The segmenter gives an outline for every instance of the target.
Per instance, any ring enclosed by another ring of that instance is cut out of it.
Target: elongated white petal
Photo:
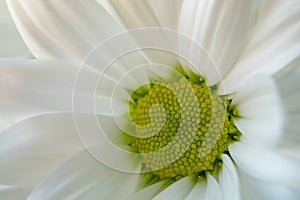
[[[8,11],[5,0],[0,0],[0,45],[1,43],[0,50],[0,59],[5,58],[25,58],[32,57],[32,56],[21,37],[17,30],[13,21]]]
[[[130,174],[119,172],[113,169],[105,167],[103,164],[98,161],[87,151],[82,151],[71,158],[63,164],[38,186],[30,195],[28,199],[32,200],[45,199],[124,199],[133,193],[137,185],[139,174]]]
[[[240,84],[247,80],[250,77],[258,73],[264,73],[272,75],[291,63],[300,56],[300,41],[299,37],[300,33],[300,1],[295,1],[276,0],[272,1],[264,1],[260,11],[260,16],[251,38],[237,64],[225,79],[224,82],[226,88],[228,92],[234,92]]]
[[[4,199],[9,199],[9,198],[8,194],[14,192],[16,192],[15,187],[7,185],[1,185],[0,183],[0,196],[2,199],[6,198]],[[21,198],[25,196],[21,196],[20,191],[18,191],[19,193],[19,198]],[[12,199],[13,199],[13,197],[9,197]]]
[[[157,8],[157,13],[156,11],[160,24],[160,26],[163,27],[171,28],[177,30],[181,12],[181,8],[183,0],[166,0],[164,1],[156,0],[155,8]]]
[[[225,154],[223,154],[222,157],[223,164],[222,169],[219,176],[219,181],[223,196],[223,199],[226,200],[239,200],[241,199],[240,192],[240,184],[237,172],[235,167],[231,159]]]
[[[241,132],[244,135],[253,142],[257,142],[263,144],[269,145],[273,145],[277,144],[279,138],[282,132],[284,122],[283,111],[279,93],[274,82],[271,77],[260,75],[262,76],[256,76],[250,79],[244,84],[240,88],[237,92],[233,99],[232,104],[236,105],[238,113],[240,117],[234,120],[237,127]]]
[[[237,60],[245,44],[255,16],[256,6],[257,6],[256,1],[241,1],[229,0],[231,1],[205,0],[201,1],[195,0],[185,0],[183,3],[179,25],[179,31],[190,37],[205,48],[212,59],[217,64],[217,69],[213,69],[212,67],[207,67],[208,61],[204,59],[199,68],[203,68],[204,72],[204,76],[208,79],[209,84],[215,84],[224,78],[224,77],[233,66]],[[192,44],[190,51],[193,54]]]
[[[9,187],[11,188],[6,188],[2,190],[0,188],[0,198],[3,199],[7,200],[11,200],[26,199],[28,195],[28,193],[31,191],[27,188],[23,188],[21,189],[19,188],[17,189],[13,187]]]
[[[143,189],[140,191],[139,191],[128,197],[128,200],[132,200],[149,199],[149,200],[153,198],[155,196],[162,190],[165,183],[166,182],[160,181],[162,182],[159,182]]]
[[[0,130],[2,130],[14,123],[27,118],[45,113],[58,112],[73,112],[72,103],[73,87],[76,79],[77,67],[64,63],[56,61],[42,60],[22,60],[14,61],[0,61],[0,92],[2,97],[0,100],[0,108],[1,112],[0,117],[1,125]],[[94,89],[96,86],[98,74],[91,71],[85,70],[84,77],[80,77],[86,81],[81,82],[80,86],[75,88],[76,92],[76,99],[80,102],[74,111],[79,112],[86,112],[94,113]],[[97,107],[99,112],[111,114],[110,107],[111,99],[104,96],[97,96]]]
[[[8,1],[8,5],[17,26],[26,43],[34,55],[39,58],[43,57],[50,58],[62,58],[71,60],[82,61],[94,47],[109,37],[122,31],[121,27],[111,15],[94,0],[80,1],[82,0],[66,1],[55,0],[53,1],[42,1],[36,0],[32,1],[24,0],[14,0]]]
[[[205,200],[221,200],[223,199],[222,192],[220,188],[219,184],[215,179],[213,176],[209,175],[207,177],[207,186]]]
[[[223,199],[222,192],[220,188],[219,184],[213,176],[209,175],[207,177],[207,181],[197,183],[190,192],[185,199],[186,200],[221,200]]]
[[[129,2],[127,1],[121,1],[123,2],[111,0],[109,1],[108,1],[116,11],[118,13],[118,17],[130,28],[152,27],[159,26],[159,22],[157,18],[156,14],[153,8],[155,1],[147,1],[149,0],[142,1],[134,0]]]
[[[286,123],[284,129],[284,134],[281,140],[280,141],[280,146],[281,146],[287,149],[299,149],[300,137],[300,129],[299,125],[300,121],[300,114],[288,113],[286,115]],[[299,155],[300,157],[300,154]]]
[[[197,200],[197,199],[201,200],[207,198],[205,197],[207,188],[207,182],[205,181],[206,182],[202,181],[204,182],[200,182],[194,185],[194,186],[185,199],[186,200]]]
[[[156,0],[152,1],[150,0],[138,1],[140,0],[125,1],[109,0],[107,1],[111,6],[110,8],[114,8],[118,15],[119,19],[123,20],[129,29],[130,28],[156,27],[165,27],[169,28],[178,29],[177,28],[182,0],[168,0],[162,1]]]
[[[235,142],[229,146],[229,150],[231,155],[233,159],[242,170],[246,173],[260,180],[265,181],[271,183],[280,184],[299,189],[300,181],[300,176],[298,172],[300,165],[300,161],[296,159],[289,157],[274,150],[269,150],[262,147],[244,142]]]
[[[292,188],[290,188],[284,185],[274,183],[266,182],[250,176],[246,173],[241,170],[239,170],[239,174],[241,186],[241,195],[243,200],[263,199],[264,200],[280,200],[284,199],[295,200],[299,199],[300,195],[300,192]]]
[[[192,188],[194,184],[194,182],[191,177],[186,177],[177,181],[163,191],[153,198],[153,200],[162,200],[169,199],[180,200],[184,199]]]
[[[11,186],[5,185],[1,185],[0,183],[0,191],[8,190],[14,188]]]
[[[293,64],[297,67],[292,66],[278,74],[276,80],[285,110],[286,110],[286,124],[284,128],[284,136],[280,142],[281,146],[283,146],[286,151],[292,152],[294,149],[299,155],[299,150],[300,134],[300,125],[299,127],[300,119],[300,106],[299,102],[300,96],[300,73],[299,69],[300,63],[300,59]]]
[[[21,193],[26,197],[31,190],[55,168],[72,154],[84,148],[80,141],[74,125],[72,114],[53,114],[35,117],[16,124],[12,127],[6,130],[0,134],[0,184],[8,185],[12,187],[12,192],[8,191],[6,192],[8,196]]]
[[[288,70],[283,70],[282,69],[283,73],[279,73],[276,77],[276,83],[279,89],[279,91],[281,95],[283,103],[285,108],[288,113],[299,114],[300,114],[300,106],[298,103],[298,101],[300,97],[300,90],[299,92],[300,86],[300,59],[299,59],[294,63],[299,68],[293,68],[293,67],[286,69]]]
[[[126,31],[113,16],[95,0],[88,0],[84,2],[80,0],[66,1],[55,0],[49,2],[36,0],[32,1],[14,0],[9,2],[9,7],[19,30],[30,49],[37,58],[49,58],[62,59],[65,61],[71,61],[83,65],[91,66],[101,73],[112,68],[116,69],[112,75],[112,79],[118,80],[119,77],[138,65],[147,63],[143,55],[137,50],[138,46],[130,33],[123,32]]]
[[[110,13],[94,0],[88,0],[84,2],[77,0],[71,2],[57,0],[49,2],[39,1],[23,1],[15,0],[9,2],[9,7],[14,17],[16,24],[28,45],[36,57],[57,58],[74,61],[81,63],[85,62],[89,65],[97,69],[101,72],[107,68],[107,65],[118,65],[119,70],[115,71],[121,73],[124,66],[128,68],[135,67],[134,63],[138,60],[144,63],[147,63],[144,55],[136,55],[134,59],[127,57],[127,53],[136,51],[136,54],[140,54],[139,50],[140,41],[136,42],[128,33],[125,39],[121,37],[126,35],[125,30]],[[173,57],[169,58],[160,54],[144,53],[149,57],[151,61],[160,61],[164,63],[172,64],[176,63]],[[157,1],[154,6],[157,10],[162,9],[162,14],[167,4]],[[150,33],[150,37],[147,37],[148,40],[160,42],[159,38],[157,38]],[[119,59],[131,61],[120,64]],[[144,1],[138,1],[137,4],[141,4],[145,9]],[[163,42],[166,43],[167,37],[163,37]],[[109,3],[102,3],[103,7]],[[126,1],[127,6],[132,4]],[[145,10],[143,10],[143,15],[146,15]],[[124,5],[121,1],[118,5]],[[175,9],[179,10],[178,4]],[[135,3],[131,5],[135,8]],[[126,11],[131,10],[126,7]]]

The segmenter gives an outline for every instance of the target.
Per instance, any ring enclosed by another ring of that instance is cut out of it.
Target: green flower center
[[[208,87],[203,78],[194,74],[191,76],[184,74],[184,77],[162,81],[143,86],[135,90],[132,95],[131,112],[132,119],[136,126],[136,135],[131,142],[131,147],[133,151],[138,152],[141,156],[144,171],[151,171],[152,174],[158,176],[160,180],[168,178],[177,179],[190,175],[194,175],[200,179],[204,177],[206,173],[214,173],[219,170],[221,162],[220,155],[224,153],[228,153],[228,145],[233,142],[239,139],[240,133],[235,126],[233,122],[234,113],[236,113],[226,96],[219,96],[216,91],[216,87]]]

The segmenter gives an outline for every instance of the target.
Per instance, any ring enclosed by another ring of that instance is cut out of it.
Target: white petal
[[[194,184],[194,182],[191,177],[187,176],[177,181],[163,191],[153,198],[153,200],[161,200],[170,199],[179,200],[184,199],[192,188]]]
[[[74,153],[84,148],[80,141],[74,125],[72,114],[53,114],[51,115],[45,115],[29,119],[17,124],[1,133],[0,136],[0,184],[8,185],[13,187],[13,191],[8,196],[21,192],[25,195],[31,190],[56,167],[67,158]]]
[[[206,194],[207,186],[207,182],[201,181],[203,182],[200,182],[194,185],[194,186],[185,199],[186,200],[195,200],[200,199],[198,200],[203,200],[207,197],[205,196]]]
[[[110,68],[116,69],[112,75],[115,80],[129,70],[140,64],[147,63],[145,57],[140,51],[131,33],[126,32],[122,26],[107,10],[94,0],[88,0],[84,2],[77,0],[71,2],[56,0],[49,2],[40,1],[36,0],[32,1],[27,0],[23,1],[16,0],[9,2],[9,7],[13,15],[18,28],[34,55],[39,58],[57,58],[88,65],[93,67],[102,73]]]
[[[110,0],[109,2],[113,8],[118,13],[118,17],[129,27],[127,28],[150,27],[155,27],[159,26],[159,22],[153,9],[155,1],[149,1],[147,0],[143,1],[133,0],[129,2],[127,1],[118,1]]]
[[[0,108],[1,112],[0,117],[1,124],[0,131],[12,124],[21,120],[44,113],[55,112],[69,112],[73,111],[72,104],[73,87],[76,79],[77,67],[57,61],[35,60],[20,60],[16,61],[0,61],[0,78],[1,82],[0,87],[0,92],[2,96],[0,100]],[[90,112],[94,113],[93,105],[94,101],[94,89],[96,86],[98,75],[87,70],[85,70],[84,77],[80,77],[85,80],[82,81],[80,87],[74,88],[77,93],[76,99],[80,102],[74,111],[79,112]],[[110,103],[110,99],[103,97],[98,97],[99,107],[102,105],[103,110],[99,110],[99,112],[112,113],[108,110]]]
[[[219,184],[213,176],[209,175],[207,177],[207,181],[205,182],[200,182],[196,184],[188,195],[187,194],[186,200],[221,200],[223,199],[222,192],[220,188]]]
[[[231,159],[225,154],[222,155],[223,164],[222,169],[219,176],[219,181],[223,196],[224,200],[239,200],[241,199],[240,194],[240,186],[238,175],[234,165]]]
[[[253,144],[249,144],[245,142],[235,142],[229,146],[229,150],[231,155],[233,159],[242,170],[246,173],[260,180],[265,181],[271,183],[280,184],[299,189],[300,183],[300,176],[299,172],[300,166],[300,161],[295,159],[279,153],[274,150],[269,150],[259,146]]]
[[[128,28],[132,28],[155,27],[165,27],[169,28],[178,29],[177,28],[182,0],[164,0],[166,1],[154,0],[155,1],[147,0],[142,1],[136,0],[126,1],[108,0],[112,7],[118,14],[119,19],[124,21]]]
[[[0,190],[1,192],[5,190],[8,190],[14,188],[12,186],[2,185],[0,183]]]
[[[290,113],[286,114],[286,124],[285,124],[283,136],[279,143],[281,147],[283,147],[286,149],[299,149],[300,137],[300,129],[299,125],[300,121],[300,114],[297,114]],[[300,157],[300,154],[299,155]]]
[[[281,95],[283,103],[285,108],[288,113],[300,114],[300,106],[298,102],[298,101],[300,97],[300,69],[299,71],[300,63],[300,59],[299,59],[293,64],[297,65],[297,68],[292,67],[294,66],[289,67],[276,75],[276,83],[279,89],[279,91]]]
[[[89,148],[89,152],[93,155],[93,157],[106,165],[106,166],[119,171],[121,172],[130,173],[139,173],[141,168],[142,168],[142,164],[140,161],[140,154],[136,153],[133,153],[128,146],[128,140],[126,145],[122,146],[118,144],[112,144],[113,141],[110,140],[104,141],[106,139],[102,138],[99,138],[101,144]]]
[[[233,99],[232,104],[237,106],[237,110],[240,117],[235,119],[235,123],[240,132],[253,142],[258,142],[264,144],[270,145],[274,145],[277,143],[280,136],[281,135],[284,122],[283,111],[279,93],[274,82],[270,77],[261,75],[257,75],[249,80],[240,87]]]
[[[220,188],[219,184],[215,179],[213,176],[209,175],[207,177],[207,188],[206,193],[205,200],[221,200],[223,199],[222,192]]]
[[[283,185],[268,182],[262,181],[253,177],[250,176],[244,172],[240,170],[239,169],[239,174],[240,178],[242,199],[245,200],[261,199],[266,200],[283,200],[281,199],[298,200],[300,196],[300,195],[299,191],[293,189]]]
[[[50,58],[61,59],[79,64],[92,66],[101,73],[106,70],[112,65],[118,68],[111,78],[115,78],[125,73],[130,69],[141,63],[143,64],[146,62],[144,56],[137,51],[138,47],[130,34],[125,32],[121,25],[116,20],[113,16],[98,3],[94,0],[88,0],[84,2],[80,0],[68,1],[64,1],[56,0],[48,2],[36,0],[16,0],[7,2],[12,13],[17,26],[25,41],[30,49],[37,58]],[[135,50],[134,57],[127,54]]]
[[[162,182],[159,182],[143,189],[142,190],[135,193],[129,197],[128,196],[128,200],[134,200],[149,199],[149,200],[151,199],[159,193],[162,189],[165,183],[166,182],[160,181]]]
[[[161,27],[165,27],[177,30],[180,16],[181,10],[181,8],[183,0],[166,0],[164,1],[156,0],[155,8],[157,8],[157,14],[160,24]]]
[[[179,31],[185,34],[205,48],[212,59],[216,63],[217,67],[212,73],[212,67],[206,67],[208,60],[204,60],[202,64],[198,67],[204,69],[204,75],[208,80],[208,84],[215,84],[221,80],[233,66],[237,60],[246,42],[251,26],[253,20],[256,15],[255,13],[257,4],[256,1],[239,1],[231,0],[226,2],[214,0],[215,1],[207,0],[200,1],[196,0],[185,0],[183,3],[179,25]],[[190,49],[191,54],[193,54],[194,49]]]
[[[286,111],[286,123],[284,129],[284,136],[280,142],[281,146],[283,146],[289,152],[299,148],[300,136],[300,125],[299,127],[300,119],[300,106],[299,102],[300,96],[300,73],[299,69],[300,63],[300,59],[293,64],[297,67],[295,69],[294,66],[290,66],[285,70],[276,75],[277,77],[276,83],[277,83],[281,96],[284,107]]]
[[[1,185],[0,183],[0,197],[2,197],[2,199],[5,194],[6,193],[7,193],[11,192],[15,190],[15,187],[7,185]]]
[[[16,25],[29,48],[35,56],[39,58],[43,57],[50,58],[61,58],[78,61],[82,61],[94,47],[109,37],[122,31],[121,27],[111,15],[94,0],[80,1],[82,0],[66,1],[55,0],[53,1],[42,1],[36,0],[32,1],[26,0],[15,0],[13,1],[8,1],[8,5]]]
[[[130,141],[128,139],[124,134],[125,134],[117,125],[115,121],[115,116],[98,115],[92,114],[87,114],[73,113],[74,124],[76,125],[76,131],[79,138],[83,146],[92,154],[94,158],[100,161],[109,167],[123,172],[132,173],[139,173],[141,165],[140,160],[140,155],[131,151],[128,145]]]
[[[273,1],[264,1],[260,11],[260,16],[252,37],[246,47],[238,62],[234,68],[225,79],[224,82],[226,89],[230,92],[234,92],[240,84],[247,80],[250,77],[258,73],[273,74],[291,63],[300,56],[300,41],[299,37],[300,33],[300,1],[295,1],[275,0]]]
[[[26,199],[30,190],[29,191],[26,187],[24,190],[24,188],[16,190],[18,189],[14,188],[7,188],[9,189],[0,190],[0,198],[2,199],[9,200],[13,200]]]
[[[57,169],[42,183],[31,193],[28,199],[32,200],[45,199],[125,199],[135,191],[139,176],[138,174],[132,174],[122,173],[110,168],[108,168],[98,161],[87,151],[82,151],[71,158]]]
[[[0,45],[1,43],[0,50],[0,58],[25,58],[32,57],[32,56],[21,37],[17,30],[11,17],[8,11],[5,0],[0,0]]]

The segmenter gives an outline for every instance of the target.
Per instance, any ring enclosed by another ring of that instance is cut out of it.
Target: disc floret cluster
[[[171,78],[163,79],[155,81],[148,85],[141,86],[132,93],[130,105],[131,113],[131,117],[136,126],[136,132],[130,143],[131,149],[135,152],[139,153],[143,164],[143,171],[151,171],[152,176],[157,176],[160,180],[167,179],[172,179],[177,180],[186,176],[195,176],[197,180],[201,180],[205,177],[207,173],[214,174],[218,172],[222,163],[221,158],[221,154],[228,153],[228,146],[233,142],[238,140],[241,134],[235,126],[232,119],[237,116],[236,108],[231,104],[231,100],[224,96],[218,96],[216,86],[209,87],[201,76],[192,73],[188,74],[179,67],[180,76],[176,75]]]

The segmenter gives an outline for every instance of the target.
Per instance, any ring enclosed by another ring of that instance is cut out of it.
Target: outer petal
[[[106,167],[86,151],[84,151],[75,155],[67,161],[56,170],[41,184],[31,193],[28,199],[30,200],[49,199],[125,199],[135,191],[139,176],[138,174],[132,174],[122,173]]]
[[[100,3],[105,6],[104,2],[105,3],[109,4],[112,11],[116,11],[118,18],[126,24],[128,28],[133,28],[154,27],[162,27],[176,29],[178,24],[182,0],[166,0],[162,1],[158,0],[146,0],[142,1],[136,0],[127,1],[109,0],[99,0]]]
[[[195,0],[185,0],[183,3],[179,25],[179,31],[190,37],[205,48],[212,59],[216,64],[218,68],[214,73],[207,78],[210,84],[215,84],[221,80],[233,66],[237,60],[245,44],[254,19],[257,4],[256,1],[243,1],[229,0],[231,1],[205,0],[201,1]],[[207,72],[204,73],[204,75],[211,73],[212,68],[207,68]],[[200,68],[204,68],[207,64],[204,60]],[[190,49],[191,55],[194,49]]]
[[[239,174],[241,186],[241,191],[242,199],[245,200],[261,199],[262,200],[283,200],[281,199],[298,200],[300,196],[300,195],[299,191],[295,190],[284,185],[282,185],[274,183],[266,182],[250,176],[246,173],[241,170],[239,170]]]
[[[0,50],[0,59],[3,58],[21,58],[32,57],[31,53],[30,52],[26,46],[24,42],[20,36],[8,11],[5,0],[0,0],[0,45],[1,43]]]
[[[239,116],[234,122],[243,135],[253,142],[257,142],[261,144],[273,145],[277,144],[279,138],[282,132],[284,121],[282,104],[281,104],[279,92],[278,92],[274,81],[271,77],[260,75],[262,76],[256,76],[250,79],[243,85],[239,89],[233,99],[232,104],[236,105]]]
[[[20,32],[29,48],[36,57],[41,58],[60,58],[78,61],[82,61],[94,47],[109,37],[122,31],[122,28],[110,14],[94,0],[80,1],[82,0],[66,1],[56,0],[52,1],[26,0],[12,0],[7,2],[14,20]]]
[[[220,173],[219,178],[220,187],[221,187],[224,200],[239,200],[241,199],[240,192],[240,184],[237,172],[235,167],[231,159],[225,154],[222,155],[223,164],[222,169]]]
[[[200,182],[196,184],[188,195],[187,194],[186,200],[221,200],[223,199],[222,192],[218,183],[213,176],[209,175],[207,177],[207,182]]]
[[[242,170],[246,173],[255,178],[266,182],[283,185],[294,188],[299,190],[300,182],[300,176],[299,171],[300,165],[300,161],[275,151],[276,150],[271,150],[252,144],[245,142],[235,142],[229,146],[230,155],[234,158],[233,159]]]
[[[283,0],[274,0],[270,1],[265,1],[261,8],[258,23],[255,28],[252,36],[241,56],[237,64],[224,80],[225,88],[230,92],[234,92],[240,84],[246,81],[250,77],[258,73],[264,73],[272,75],[291,63],[300,56],[300,2],[296,0],[287,1]]]
[[[193,186],[194,184],[192,178],[187,176],[187,177],[181,179],[177,181],[170,186],[159,194],[152,199],[154,200],[163,200],[168,199],[181,200],[185,198]]]
[[[0,199],[8,199],[12,198],[21,199],[25,199],[34,187],[62,162],[74,153],[84,148],[83,147],[80,141],[75,128],[72,115],[70,114],[54,114],[50,115],[45,115],[29,119],[16,124],[12,127],[6,130],[0,134],[0,184],[9,186],[0,191],[0,197],[6,197]]]
[[[144,200],[150,199],[148,200],[153,199],[154,195],[155,196],[163,189],[165,182],[162,181],[155,184],[145,188],[140,191],[139,191],[128,197],[128,200],[137,200],[146,199]]]
[[[21,190],[23,189],[19,189],[17,190],[16,188],[12,187],[6,187],[8,188],[4,188],[0,190],[0,197],[1,199],[12,200],[25,199],[28,194],[28,191],[25,189]]]
[[[101,71],[106,67],[105,60],[109,59],[109,63],[126,57],[126,60],[139,60],[144,63],[147,63],[144,55],[140,55],[139,44],[130,35],[123,40],[115,36],[124,36],[125,28],[110,14],[114,11],[105,10],[96,0],[88,0],[84,2],[80,0],[68,1],[55,0],[50,2],[36,0],[32,1],[14,0],[9,2],[9,7],[13,15],[18,28],[29,47],[36,57],[59,58],[83,63],[83,61]],[[153,53],[150,49],[146,54],[154,62],[173,64],[178,61],[172,56],[167,56]],[[145,6],[146,1],[138,1],[136,5],[126,1],[126,11],[131,9],[127,8],[132,6],[134,10],[139,8],[141,4],[143,14],[138,19],[146,15],[145,12],[149,10]],[[169,5],[158,0],[153,6],[157,10],[163,9],[157,15],[160,13],[166,14],[165,9]],[[136,52],[135,59],[127,58],[128,51],[123,51],[128,47],[134,47],[128,50]],[[146,38],[152,42],[160,40],[150,34],[150,38]],[[129,68],[136,67],[131,63],[124,63]],[[101,3],[105,8],[110,7],[108,2]],[[118,5],[123,9],[123,3],[118,1]],[[130,15],[121,18],[130,19]],[[179,2],[175,9],[179,10]],[[164,43],[168,39],[164,37]],[[157,52],[162,53],[158,49]],[[131,12],[136,13],[137,11]]]
[[[207,188],[207,182],[200,182],[196,184],[195,185],[192,189],[188,194],[186,198],[186,200],[194,200],[198,199],[201,200],[207,198],[205,197]]]
[[[298,158],[300,155],[300,150],[299,146],[300,140],[300,106],[299,102],[300,98],[300,59],[299,59],[291,65],[285,70],[282,71],[276,75],[276,83],[278,86],[279,90],[282,100],[286,113],[286,123],[284,129],[284,136],[280,143],[283,148],[291,153],[298,154]]]
[[[1,124],[0,129],[1,130],[18,121],[34,116],[45,113],[56,112],[70,112],[73,110],[72,105],[72,100],[73,86],[76,79],[76,75],[78,68],[74,66],[60,62],[55,61],[37,60],[20,60],[18,61],[0,61],[0,92],[2,96],[0,100],[0,120]],[[76,112],[88,112],[91,98],[94,92],[92,89],[96,87],[96,81],[91,80],[98,80],[98,74],[85,70],[85,81],[76,90],[81,104],[76,107]],[[99,104],[99,110],[103,113],[112,114],[109,110],[105,109],[110,103],[110,99],[105,97],[99,96],[98,100]]]

